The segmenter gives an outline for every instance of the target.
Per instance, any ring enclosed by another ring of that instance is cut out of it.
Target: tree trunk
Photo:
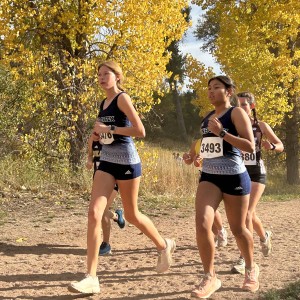
[[[286,141],[285,145],[286,155],[287,179],[288,184],[292,185],[296,185],[300,184],[299,169],[299,98],[294,97],[293,101],[294,106],[293,111],[286,115],[285,119],[286,129]]]
[[[176,111],[177,121],[181,136],[185,142],[188,142],[188,140],[186,128],[182,110],[182,106],[181,104],[180,97],[177,90],[177,83],[175,79],[174,83],[175,87],[173,91],[173,96],[175,101],[176,107]]]
[[[78,117],[77,121],[72,122],[75,128],[76,129],[69,132],[70,136],[70,154],[69,161],[71,166],[74,171],[77,171],[80,164],[81,164],[84,152],[84,151],[87,147],[85,139],[86,129],[87,125],[84,116],[84,112],[83,108],[81,108],[81,112],[78,116]]]

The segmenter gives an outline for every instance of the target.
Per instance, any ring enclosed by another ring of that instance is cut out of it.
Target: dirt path
[[[85,271],[86,217],[87,201],[83,199],[69,199],[67,206],[61,195],[55,202],[42,200],[23,193],[20,198],[8,201],[3,200],[2,209],[8,213],[5,223],[0,226],[1,241],[0,246],[0,299],[72,299],[83,298],[68,292],[67,285],[71,281],[80,279]],[[156,252],[151,242],[134,227],[128,226],[121,230],[114,223],[111,242],[113,249],[113,255],[101,258],[98,273],[101,285],[101,294],[96,296],[87,296],[86,299],[112,299],[116,300],[149,299],[190,299],[190,292],[197,282],[202,269],[195,241],[194,213],[182,208],[169,210],[146,212],[151,215],[153,221],[164,236],[176,238],[178,246],[174,256],[175,264],[167,274],[158,274],[153,270],[156,263]],[[300,232],[298,223],[300,212],[300,200],[278,203],[260,203],[258,212],[266,227],[273,231],[273,255],[264,259],[258,248],[258,238],[255,236],[255,259],[261,269],[260,283],[262,291],[283,286],[300,278],[300,254],[299,250]],[[233,236],[229,233],[229,245],[216,251],[216,271],[222,282],[222,288],[211,297],[211,299],[256,299],[259,294],[246,293],[239,288],[243,280],[243,276],[230,274],[231,263],[238,258],[238,251]]]

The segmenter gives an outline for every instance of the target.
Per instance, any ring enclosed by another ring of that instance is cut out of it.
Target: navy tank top
[[[106,125],[114,125],[118,127],[128,127],[132,126],[126,115],[119,109],[117,104],[118,98],[123,92],[121,92],[115,97],[106,109],[103,109],[104,105],[105,99],[101,102],[100,106],[100,110],[98,115],[98,119],[103,123]],[[133,140],[132,139],[131,137],[122,135],[115,134],[113,135],[114,139],[113,144],[116,143],[129,143]]]
[[[258,122],[254,122],[252,125],[252,129],[254,137],[255,143],[255,163],[253,164],[248,165],[246,160],[245,159],[245,163],[248,173],[252,175],[266,174],[266,170],[262,159],[261,146],[263,134]]]
[[[227,175],[232,175],[244,173],[247,170],[243,162],[240,150],[229,143],[222,139],[221,139],[223,150],[223,155],[218,157],[208,158],[203,159],[202,171],[206,173],[212,174]],[[221,123],[225,131],[233,135],[238,136],[237,131],[231,119],[232,110],[236,107],[231,107],[221,116],[217,118]],[[218,137],[211,132],[208,128],[208,121],[211,116],[216,112],[212,111],[205,117],[201,125],[201,130],[203,138],[202,140],[207,137]]]
[[[140,163],[140,158],[135,147],[132,137],[117,134],[113,134],[113,141],[108,144],[103,144],[101,154],[100,161],[105,161],[118,164],[127,165],[135,164]],[[101,102],[100,107],[100,111],[98,115],[99,120],[106,125],[114,125],[118,127],[130,127],[131,124],[126,115],[119,109],[118,104],[118,97],[125,92],[121,92],[115,97],[106,109],[103,109],[105,99]]]

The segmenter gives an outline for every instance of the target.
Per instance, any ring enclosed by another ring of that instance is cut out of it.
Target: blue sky
[[[202,11],[199,6],[194,5],[190,4],[192,8],[191,13],[192,23],[192,27],[190,27],[185,36],[181,44],[180,49],[183,54],[187,54],[188,53],[190,54],[198,60],[205,64],[206,66],[210,66],[213,67],[214,71],[217,75],[221,73],[220,69],[218,65],[214,60],[212,56],[207,52],[204,52],[200,50],[201,44],[201,42],[197,40],[196,39],[193,35],[193,31],[195,30],[197,23],[198,19],[202,16]]]

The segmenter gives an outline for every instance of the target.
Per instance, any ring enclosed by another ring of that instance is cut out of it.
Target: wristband
[[[219,137],[224,138],[225,134],[226,136],[226,132],[223,128],[223,131],[222,129],[219,135]]]
[[[274,143],[270,143],[272,147],[271,150],[275,150],[276,149],[276,145]]]
[[[110,128],[109,133],[113,134],[116,129],[116,126],[114,125],[110,125]]]

